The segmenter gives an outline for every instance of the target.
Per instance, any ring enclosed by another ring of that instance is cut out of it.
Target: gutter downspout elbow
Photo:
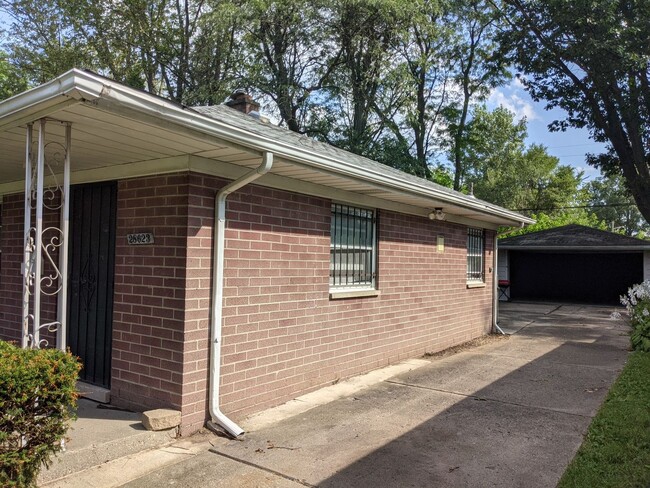
[[[210,429],[215,430],[217,423],[235,438],[245,433],[243,429],[230,419],[221,411],[219,402],[223,306],[225,227],[226,229],[226,200],[229,195],[254,181],[270,171],[273,164],[273,154],[269,152],[264,152],[262,162],[258,167],[223,187],[217,193],[215,199],[215,218],[213,242],[212,271],[212,308],[210,330],[210,366],[209,389],[209,412],[212,419],[207,424]]]

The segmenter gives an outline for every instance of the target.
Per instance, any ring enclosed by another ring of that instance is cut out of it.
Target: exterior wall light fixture
[[[443,220],[445,219],[446,215],[441,207],[438,207],[428,214],[428,216],[430,220]]]

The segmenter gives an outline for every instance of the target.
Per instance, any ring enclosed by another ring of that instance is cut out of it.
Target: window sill
[[[487,285],[483,282],[468,282],[467,281],[466,286],[468,289],[473,288],[485,288],[486,286]]]
[[[352,298],[375,297],[380,295],[380,291],[376,289],[365,289],[353,290],[347,289],[349,290],[336,290],[330,291],[329,296],[330,300],[334,300]]]

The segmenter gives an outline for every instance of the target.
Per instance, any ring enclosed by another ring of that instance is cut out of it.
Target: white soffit
[[[192,112],[153,96],[121,86],[97,76],[75,70],[61,76],[68,91],[81,99],[72,103],[62,103],[63,97],[59,97],[56,105],[47,99],[40,108],[36,102],[27,105],[25,112],[52,119],[47,125],[48,141],[63,143],[64,127],[58,121],[72,122],[72,172],[114,167],[118,179],[120,166],[146,161],[151,172],[155,173],[157,160],[167,161],[189,155],[226,163],[247,167],[257,167],[262,150],[275,151],[277,162],[272,171],[276,175],[425,209],[442,206],[446,213],[496,224],[513,225],[532,220],[501,208],[446,191],[437,194],[423,183],[422,187],[379,175],[373,175],[337,161],[328,162],[328,156],[306,155],[303,161],[300,149],[282,146],[282,141],[260,141],[260,136],[226,126],[217,120]],[[25,148],[25,126],[29,119],[13,108],[19,105],[17,98],[38,95],[38,88],[0,103],[0,144],[3,148],[0,170],[0,191],[22,184]],[[80,90],[71,90],[66,76],[77,79],[84,87]],[[99,90],[91,100],[85,99],[93,88]],[[55,151],[57,144],[52,144],[49,150]],[[48,95],[52,90],[42,89]]]

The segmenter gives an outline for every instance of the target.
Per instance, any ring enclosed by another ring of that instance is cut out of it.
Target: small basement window
[[[367,290],[376,288],[377,249],[376,242],[376,211],[340,204],[332,204],[331,209],[330,275],[330,288],[336,290],[356,290],[363,289]]]
[[[484,272],[484,233],[483,229],[472,228],[468,228],[467,243],[467,283],[483,283],[485,279]]]

